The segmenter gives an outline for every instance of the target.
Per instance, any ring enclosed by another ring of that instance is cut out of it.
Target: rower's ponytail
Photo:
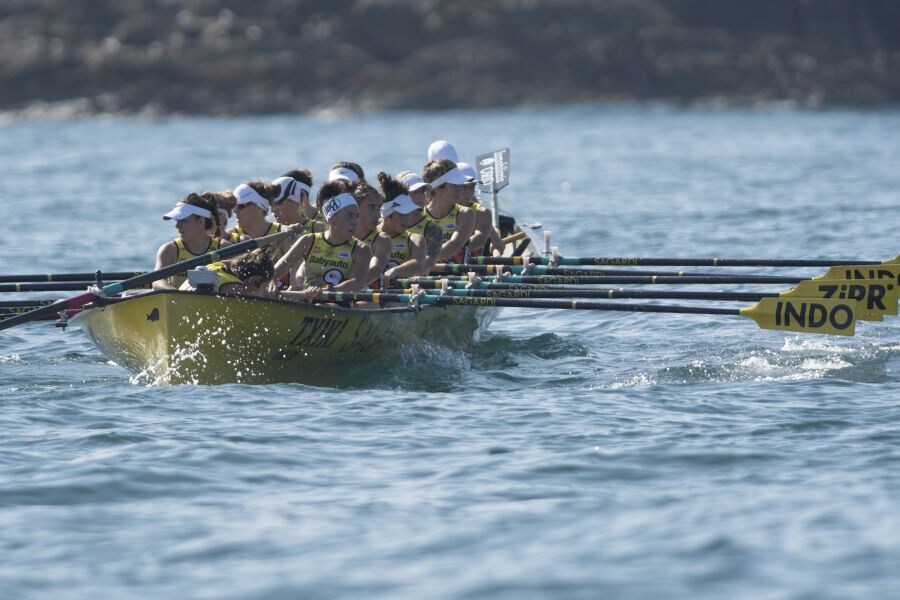
[[[382,192],[386,202],[391,201],[398,196],[408,194],[408,187],[400,181],[385,172],[379,172],[377,176],[379,181]]]
[[[246,182],[246,185],[250,187],[261,196],[270,202],[275,200],[281,195],[281,187],[277,185],[261,179]]]

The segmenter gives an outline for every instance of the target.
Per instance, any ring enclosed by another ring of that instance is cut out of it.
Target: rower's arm
[[[365,288],[371,280],[367,279],[369,271],[369,265],[372,258],[372,252],[369,246],[364,244],[358,244],[354,250],[354,254],[353,258],[351,271],[348,278],[333,287],[335,291],[343,291],[352,292],[359,291]]]
[[[177,261],[177,249],[173,241],[163,245],[158,249],[155,266],[154,270],[159,270],[172,265]],[[165,278],[153,282],[152,289],[158,291],[173,290],[177,289],[171,282],[169,278]]]
[[[369,262],[367,281],[372,282],[378,280],[386,265],[390,254],[391,244],[390,238],[383,234],[379,234],[372,243],[372,257]]]
[[[470,250],[479,250],[483,248],[485,244],[491,236],[491,232],[493,228],[491,212],[484,208],[475,211],[476,218],[475,221],[475,230],[469,241]]]
[[[473,210],[463,206],[459,211],[457,218],[457,225],[456,230],[448,241],[443,244],[440,254],[439,259],[444,260],[451,258],[461,250],[471,237],[475,228],[475,214]]]
[[[286,274],[290,269],[304,260],[308,254],[310,250],[314,236],[310,234],[306,234],[296,241],[291,247],[276,263],[274,269],[274,274],[272,280],[276,281]]]
[[[428,222],[424,230],[424,240],[426,257],[422,271],[416,275],[428,275],[433,269],[438,260],[443,242],[443,235],[439,226],[432,222]]]
[[[390,269],[385,272],[385,279],[417,276],[421,274],[426,262],[425,242],[422,236],[414,234],[410,236],[409,244],[410,250],[410,259],[405,262]]]

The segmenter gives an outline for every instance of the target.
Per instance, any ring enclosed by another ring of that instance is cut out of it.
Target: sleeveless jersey
[[[348,278],[353,266],[352,254],[359,242],[356,238],[351,238],[348,242],[338,245],[334,245],[328,242],[322,233],[315,233],[313,242],[305,259],[303,285],[306,287],[336,285]]]
[[[236,243],[240,242],[240,238],[245,235],[247,235],[245,231],[237,224],[232,230],[232,231],[229,235],[228,241],[231,243]],[[270,223],[269,227],[264,236],[272,235],[281,231],[283,226],[280,223],[274,222]]]
[[[180,262],[194,258],[215,250],[219,250],[221,241],[220,238],[210,238],[210,242],[205,251],[198,254],[192,253],[186,246],[181,238],[177,238],[174,242],[177,250],[176,262]],[[187,279],[186,272],[180,274],[174,275],[169,278],[172,284],[175,288],[179,288]]]
[[[391,238],[391,248],[390,253],[385,270],[395,267],[406,262],[410,259],[410,232],[406,231],[396,236]]]
[[[360,241],[364,242],[370,246],[372,246],[380,233],[380,229],[376,226],[370,233],[363,238],[360,238]]]
[[[425,216],[425,220],[429,220],[435,223],[440,227],[443,237],[443,242],[446,243],[456,231],[457,225],[457,219],[461,206],[458,204],[454,204],[451,210],[443,217],[439,218],[435,217],[427,209],[424,209]]]

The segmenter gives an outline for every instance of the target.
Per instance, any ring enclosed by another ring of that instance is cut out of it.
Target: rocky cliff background
[[[0,4],[0,110],[20,110],[38,106],[70,106],[82,111],[209,114],[262,114],[317,110],[438,109],[577,102],[650,100],[747,104],[782,102],[805,107],[900,104],[900,2],[891,0],[246,0],[219,2],[208,0],[3,0]]]

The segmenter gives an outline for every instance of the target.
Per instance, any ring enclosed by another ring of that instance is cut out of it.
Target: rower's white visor
[[[475,169],[469,164],[464,162],[457,163],[457,167],[464,176],[468,183],[476,183],[478,179]]]
[[[407,171],[398,175],[397,178],[404,184],[405,184],[410,192],[414,192],[421,189],[429,187],[429,184],[425,182],[419,175],[411,171]]]
[[[237,205],[254,204],[258,206],[267,213],[270,209],[270,205],[267,199],[263,197],[251,187],[246,184],[241,184],[232,191],[237,201]]]
[[[386,218],[394,213],[398,213],[402,215],[407,215],[418,210],[422,209],[413,202],[410,196],[404,194],[396,197],[391,201],[383,203],[381,209],[381,217]]]
[[[174,220],[179,221],[191,216],[199,216],[205,218],[211,219],[212,215],[210,211],[193,205],[179,202],[175,205],[176,206],[162,217],[165,220]]]
[[[429,183],[433,189],[445,184],[462,185],[467,184],[467,180],[465,176],[459,169],[455,167]]]

